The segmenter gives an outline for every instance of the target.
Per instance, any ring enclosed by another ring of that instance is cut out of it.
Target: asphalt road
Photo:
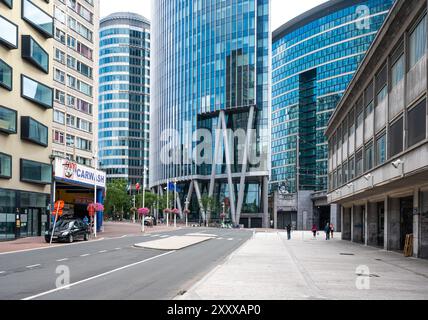
[[[0,300],[111,300],[169,300],[186,291],[194,284],[253,236],[253,232],[240,230],[191,228],[145,236],[133,236],[99,241],[81,242],[65,246],[25,252],[4,254],[0,255]],[[134,248],[134,244],[179,235],[183,235],[196,232],[217,235],[217,238],[178,251],[165,251]],[[64,283],[70,287],[64,289]],[[69,283],[64,282],[69,277]]]

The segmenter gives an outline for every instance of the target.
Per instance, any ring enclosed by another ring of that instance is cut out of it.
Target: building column
[[[377,203],[368,203],[366,210],[367,210],[366,223],[367,221],[366,227],[367,233],[366,231],[367,239],[366,241],[367,245],[372,246],[377,246],[378,244],[378,220],[377,207]]]
[[[344,211],[345,209],[342,205],[340,211],[341,219],[341,223],[340,225],[342,234],[341,239],[344,240]]]
[[[363,213],[362,206],[354,206],[353,215],[353,236],[352,241],[358,243],[362,243],[363,237]]]
[[[389,199],[387,196],[384,201],[385,210],[384,217],[384,250],[388,250],[388,242],[389,232],[388,228],[389,224],[389,210],[390,206],[389,203]]]
[[[263,178],[263,188],[262,186],[263,192],[263,198],[262,200],[263,204],[263,213],[264,227],[266,228],[270,228],[270,224],[269,207],[269,181],[267,176]]]
[[[351,208],[351,236],[350,241],[353,242],[354,242],[354,216],[355,208],[354,204]]]
[[[388,237],[386,240],[388,244],[387,250],[401,250],[400,237],[400,198],[391,198],[389,201],[389,209],[387,213],[388,217]]]
[[[413,228],[413,256],[416,258],[420,257],[419,256],[420,242],[420,216],[421,212],[420,207],[420,194],[419,189],[415,189],[413,198],[414,200]]]
[[[279,199],[278,195],[278,191],[275,191],[274,194],[274,204],[273,208],[274,212],[274,226],[275,230],[278,229],[278,203]]]
[[[364,217],[364,242],[365,246],[368,246],[369,242],[369,230],[368,219],[369,203],[367,200],[365,204]]]

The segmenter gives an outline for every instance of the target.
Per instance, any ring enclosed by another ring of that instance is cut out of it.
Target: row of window
[[[58,89],[55,89],[55,101],[58,103],[82,112],[86,114],[91,115],[93,114],[93,106],[92,104],[81,99],[66,93]]]
[[[78,2],[75,0],[67,0],[67,6],[84,19],[90,23],[93,24],[93,13]],[[59,21],[65,24],[65,19],[66,15],[64,11],[63,11],[57,7],[55,9],[55,18]],[[64,4],[65,4],[65,0],[59,0]]]
[[[67,116],[62,112],[58,110],[54,110],[54,119],[53,117],[54,122],[64,125],[67,123],[67,126],[73,128],[90,133],[92,133],[93,132],[92,128],[92,124],[91,122],[69,114]]]
[[[23,182],[45,185],[51,184],[52,178],[52,167],[51,165],[33,161],[24,159],[20,159],[20,180]],[[0,179],[12,179],[12,156],[4,153],[0,153]]]
[[[61,43],[61,44],[66,45],[70,48],[78,53],[82,56],[92,61],[93,59],[93,50],[78,40],[68,34],[66,38],[66,33],[60,29],[59,28],[55,28],[55,39]]]
[[[54,59],[64,65],[66,65],[70,68],[91,79],[93,78],[93,68],[84,63],[69,55],[67,55],[61,50],[57,48],[55,50],[55,54]]]

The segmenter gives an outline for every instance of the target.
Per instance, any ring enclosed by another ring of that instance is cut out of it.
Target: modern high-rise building
[[[146,187],[148,183],[148,174],[143,171],[149,167],[149,150],[150,92],[150,21],[139,15],[132,13],[115,13],[101,20],[100,31],[100,47],[99,108],[99,156],[101,169],[107,172],[107,180],[118,179],[126,179],[134,188],[137,182],[142,185],[144,174],[146,177]]]
[[[54,26],[53,15],[53,3],[48,1],[14,0],[16,1],[0,1],[0,240],[11,240],[17,237],[26,237],[41,236],[48,226],[49,208],[52,178],[51,151],[52,144],[51,139],[53,96],[51,66],[52,62]]]
[[[98,54],[99,4],[99,0],[54,0],[55,31],[54,52],[54,60],[52,65],[54,82],[54,109],[52,130],[53,150],[54,155],[88,166],[95,166],[94,159],[96,148],[97,112]]]
[[[253,227],[268,226],[268,200],[270,119],[270,63],[271,59],[270,0],[197,1],[157,0],[152,2],[153,20],[153,50],[151,123],[150,174],[150,186],[156,188],[161,193],[167,184],[176,183],[178,192],[177,203],[168,205],[181,210],[190,209],[190,219],[200,219],[205,221],[220,220],[221,212],[236,225],[241,224]],[[212,208],[204,207],[206,196],[214,200]]]
[[[313,224],[323,227],[327,221],[340,225],[336,217],[336,208],[327,205],[328,157],[328,144],[324,134],[329,120],[345,90],[353,77],[356,70],[388,14],[394,0],[331,0],[286,23],[273,33],[272,58],[272,172],[271,190],[275,193],[275,222],[279,228],[292,222],[296,228],[311,229]]]

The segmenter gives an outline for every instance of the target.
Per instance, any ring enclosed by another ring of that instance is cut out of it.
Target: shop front
[[[63,212],[63,217],[80,218],[88,217],[90,220],[88,209],[88,205],[94,203],[104,204],[106,185],[106,176],[105,172],[99,171],[92,168],[81,165],[66,159],[55,158],[54,175],[55,179],[53,191],[54,189],[54,201],[63,200],[65,204]],[[97,231],[101,231],[103,223],[103,212],[96,212],[97,222]]]

